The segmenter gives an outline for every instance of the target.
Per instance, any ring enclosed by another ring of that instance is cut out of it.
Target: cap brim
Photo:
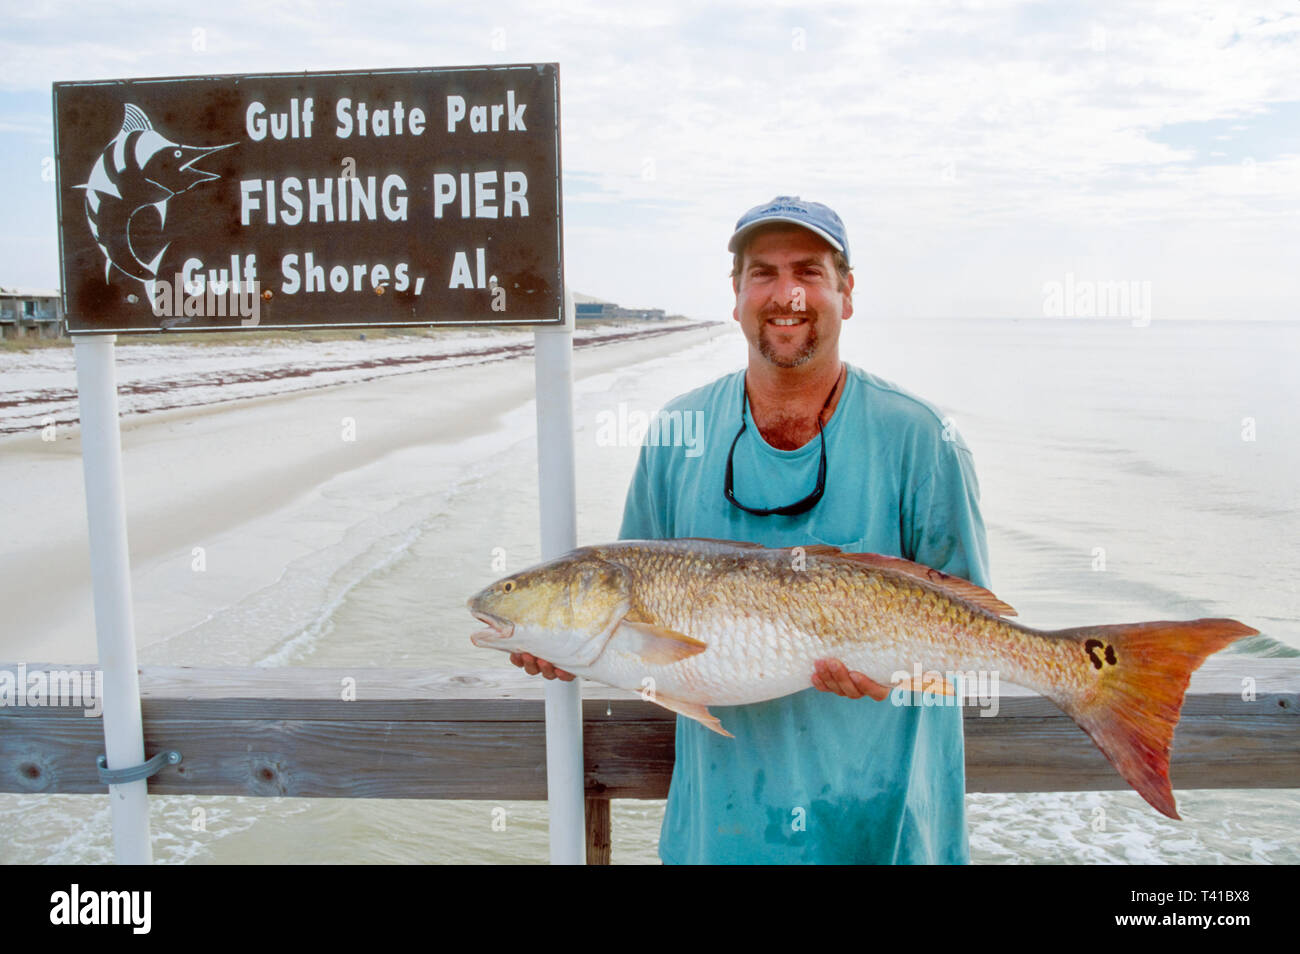
[[[827,232],[804,221],[786,216],[773,215],[764,217],[748,224],[743,228],[735,232],[728,243],[728,250],[734,254],[738,252],[745,236],[760,226],[775,223],[787,223],[812,232],[825,240],[834,250],[843,253],[845,248]]]

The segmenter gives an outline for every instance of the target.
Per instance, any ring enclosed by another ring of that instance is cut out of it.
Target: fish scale
[[[864,571],[824,557],[808,556],[806,569],[761,571],[762,567],[694,561],[689,553],[683,555],[674,571],[664,554],[621,551],[616,558],[641,580],[685,578],[679,593],[663,585],[638,588],[646,597],[634,606],[655,621],[708,643],[723,659],[748,664],[746,674],[756,678],[759,669],[772,674],[795,666],[811,674],[813,661],[837,654],[881,683],[923,653],[951,672],[992,668],[993,663],[1017,662],[1008,680],[1024,684],[1033,679],[1025,652],[1011,652],[1011,660],[975,654],[987,626],[1012,631],[1019,628],[983,611],[927,591],[922,581],[882,580],[880,571]],[[781,629],[746,630],[740,623],[770,610],[775,602],[780,610]],[[692,674],[715,655],[690,656],[666,669]],[[719,674],[712,685],[721,692],[737,681],[728,674]],[[1013,648],[1017,641],[1007,632],[1002,645]],[[773,599],[771,581],[780,595]],[[1048,664],[1039,648],[1039,662]],[[744,701],[756,701],[750,691]]]
[[[708,707],[753,704],[808,689],[816,661],[835,658],[876,683],[877,696],[946,690],[939,674],[990,674],[1044,694],[1074,719],[1131,785],[1160,812],[1178,818],[1167,771],[1173,735],[1190,675],[1208,655],[1257,630],[1228,619],[1110,624],[1043,632],[1007,619],[1015,611],[985,589],[951,575],[891,556],[844,553],[832,546],[772,549],[745,542],[683,539],[660,541],[626,541],[583,548],[496,582],[469,600],[470,611],[490,628],[472,636],[476,645],[534,655],[572,673],[644,694],[650,700],[730,736]]]

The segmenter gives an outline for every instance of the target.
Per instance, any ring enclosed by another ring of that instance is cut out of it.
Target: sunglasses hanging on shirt
[[[820,443],[820,458],[816,486],[808,496],[789,505],[766,509],[749,507],[737,501],[734,490],[734,453],[736,445],[746,429],[747,389],[744,376],[742,382],[741,427],[734,438],[728,455],[725,474],[724,495],[731,504],[744,511],[759,516],[795,516],[811,510],[820,500],[824,494],[827,463],[825,440],[821,419],[838,389],[843,372],[843,368],[816,419]]]

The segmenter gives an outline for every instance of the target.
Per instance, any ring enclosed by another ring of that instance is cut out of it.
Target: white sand
[[[535,387],[531,357],[480,366],[442,369],[268,398],[127,417],[122,424],[123,459],[138,646],[143,657],[149,645],[275,577],[290,560],[320,543],[311,523],[347,519],[340,509],[364,507],[364,493],[328,500],[319,493],[328,482],[346,480],[387,455],[413,446],[454,445],[532,399]],[[0,485],[5,489],[4,546],[0,559],[0,661],[84,663],[97,659],[91,596],[82,463],[78,430],[64,427],[55,442],[43,442],[37,430],[0,439]],[[580,379],[669,353],[735,329],[715,325],[655,338],[587,347],[574,352],[574,376]],[[237,535],[245,542],[234,557],[224,549],[224,560],[236,563],[238,572],[223,574],[224,585],[195,587],[189,563],[193,547],[256,519],[260,533]],[[343,440],[343,419],[354,418],[356,440]]]

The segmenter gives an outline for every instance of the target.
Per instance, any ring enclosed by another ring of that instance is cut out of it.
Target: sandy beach
[[[202,622],[210,612],[276,579],[289,560],[320,545],[345,508],[365,508],[364,471],[403,449],[450,447],[493,425],[500,416],[532,402],[534,383],[532,354],[506,357],[510,372],[504,374],[501,360],[464,367],[444,367],[275,396],[123,416],[122,441],[138,648],[144,661],[152,643]],[[39,427],[0,438],[0,480],[10,493],[0,565],[0,600],[5,608],[0,654],[5,660],[82,663],[96,659],[80,441],[76,426],[59,426],[56,441],[43,441]],[[729,331],[728,325],[715,324],[648,338],[624,338],[574,349],[574,374],[576,381],[659,356]],[[320,488],[346,482],[357,474],[355,492],[322,499]],[[230,546],[212,547],[222,534],[244,525]]]
[[[386,377],[210,406],[130,414],[122,417],[136,631],[141,666],[387,667],[411,670],[514,670],[501,655],[471,645],[466,595],[539,559],[532,362],[512,356],[485,364],[412,371],[407,363]],[[1297,443],[1293,418],[1258,411],[1267,440],[1245,442],[1221,410],[1295,407],[1294,334],[1289,328],[1160,324],[1143,332],[1115,324],[851,323],[845,328],[845,358],[929,397],[958,420],[977,458],[996,591],[1036,627],[1230,615],[1264,631],[1251,653],[1293,657],[1299,647],[1296,594],[1261,569],[1295,565],[1294,479]],[[156,860],[162,863],[542,862],[547,858],[547,813],[541,801],[152,796]],[[1182,823],[1157,815],[1134,791],[970,793],[966,804],[975,863],[1294,863],[1300,793],[1255,786],[1245,773],[1241,789],[1187,789],[1176,781]],[[0,653],[9,662],[92,663],[97,656],[89,587],[82,470],[76,431],[59,426],[55,442],[42,442],[39,426],[0,440],[0,472],[15,495],[5,512]],[[615,537],[640,438],[608,434],[601,420],[652,409],[744,363],[744,338],[729,323],[656,338],[577,347],[574,354],[579,543]],[[108,863],[112,856],[107,800],[100,795],[41,797],[0,798],[0,862]],[[663,802],[622,798],[614,802],[614,863],[654,862]],[[143,351],[160,346],[119,347],[120,368],[136,383],[178,379],[180,364]],[[378,357],[388,345],[373,340],[326,354],[299,343],[289,358],[340,374],[342,364]],[[1171,352],[1190,362],[1203,387],[1188,392],[1182,365],[1134,392],[1130,383]],[[198,394],[217,378],[248,379],[209,355]],[[989,375],[1009,355],[1033,354],[1013,374]],[[207,832],[191,829],[196,806],[210,813]],[[62,388],[70,378],[50,365],[48,384]],[[505,833],[490,827],[499,808],[511,819]],[[1095,568],[1098,545],[1112,560],[1105,573]],[[276,379],[285,387],[312,380],[300,375]]]

